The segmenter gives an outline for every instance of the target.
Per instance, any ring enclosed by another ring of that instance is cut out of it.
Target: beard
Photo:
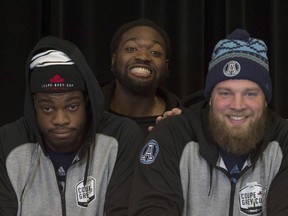
[[[155,93],[158,86],[161,80],[157,79],[156,79],[155,75],[153,79],[147,82],[142,81],[133,79],[130,77],[128,75],[126,71],[126,70],[122,73],[117,67],[115,63],[112,67],[112,71],[116,79],[120,82],[123,87],[130,92],[131,92],[136,95],[147,96]]]
[[[267,110],[265,109],[262,116],[259,119],[252,122],[245,128],[238,126],[231,128],[226,125],[225,121],[218,118],[213,114],[212,108],[210,108],[209,115],[209,128],[211,132],[212,136],[214,140],[222,149],[228,151],[226,152],[232,153],[238,155],[244,155],[249,153],[256,148],[263,138],[265,134],[265,123],[267,119]]]

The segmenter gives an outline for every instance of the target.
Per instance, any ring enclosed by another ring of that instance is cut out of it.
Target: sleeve
[[[169,127],[166,120],[161,122],[151,131],[146,140],[148,140],[141,149],[134,175],[129,206],[129,215],[134,216],[140,216],[144,215],[155,216],[170,216],[182,215],[183,203],[183,196],[179,168],[179,160],[181,153],[181,147],[177,146],[176,137],[178,136],[173,133],[173,129]]]
[[[134,121],[130,120],[123,124],[117,129],[119,146],[117,157],[113,171],[108,187],[106,194],[105,207],[105,212],[107,216],[112,216],[116,215],[118,216],[123,215],[127,216],[128,212],[128,208],[129,198],[132,182],[132,178],[136,159],[136,155],[138,155],[140,146],[143,144],[144,140],[143,135],[138,125]]]
[[[288,149],[286,145],[286,150],[283,151],[283,157],[279,171],[273,180],[271,184],[268,192],[267,203],[267,216],[287,216],[288,214]],[[287,145],[288,143],[288,138],[287,140]]]
[[[17,215],[18,206],[17,202],[17,198],[9,178],[6,167],[6,155],[5,150],[3,146],[4,145],[8,143],[5,138],[6,136],[5,137],[2,127],[0,130],[0,174],[1,172],[0,179],[0,215],[8,215],[10,216]]]

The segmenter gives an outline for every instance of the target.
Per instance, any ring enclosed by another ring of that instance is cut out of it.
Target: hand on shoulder
[[[155,123],[157,124],[164,119],[170,116],[173,116],[182,114],[182,110],[179,108],[172,108],[174,109],[164,112],[165,113],[161,116],[159,116],[156,118],[156,122]],[[149,132],[153,130],[154,126],[149,126],[148,129]]]

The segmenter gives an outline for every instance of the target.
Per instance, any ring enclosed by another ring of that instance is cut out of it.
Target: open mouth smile
[[[145,67],[137,66],[133,67],[130,70],[131,74],[136,75],[134,76],[145,77],[149,77],[152,73],[153,72],[149,69]]]

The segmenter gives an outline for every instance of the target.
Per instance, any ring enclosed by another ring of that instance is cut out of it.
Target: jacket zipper
[[[229,216],[233,216],[234,203],[234,199],[235,193],[236,184],[231,182],[231,190],[230,197],[229,212]]]
[[[66,204],[65,197],[65,192],[61,192],[60,189],[59,190],[61,197],[62,212],[62,216],[66,216],[66,206],[65,208]]]
[[[51,162],[54,169],[55,177],[56,177],[56,181],[58,188],[60,196],[61,201],[62,215],[62,216],[66,216],[66,206],[65,195],[66,185],[65,187],[64,192],[62,192],[60,187],[59,182],[58,176],[56,172],[56,170],[54,164],[49,156],[47,157],[49,157]],[[65,183],[66,184],[66,180]],[[67,173],[66,174],[67,176]]]

